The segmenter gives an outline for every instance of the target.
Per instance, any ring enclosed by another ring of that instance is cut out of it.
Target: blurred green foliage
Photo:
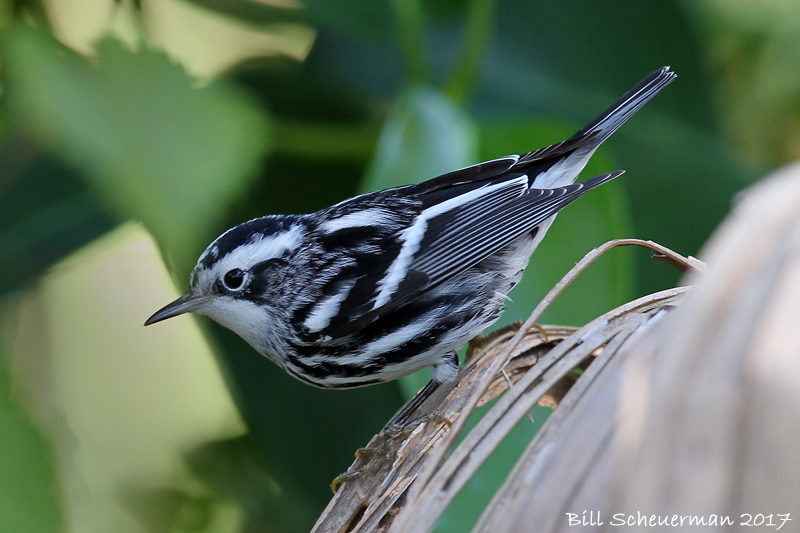
[[[421,180],[477,161],[533,149],[565,139],[654,69],[670,64],[680,77],[618,132],[596,154],[584,176],[625,168],[629,173],[566,209],[551,229],[502,319],[503,323],[526,317],[544,293],[589,249],[617,236],[653,239],[683,254],[694,254],[727,211],[733,195],[762,172],[800,155],[800,49],[797,45],[800,11],[785,2],[764,2],[750,9],[732,0],[674,0],[595,2],[587,0],[305,0],[302,6],[286,7],[256,0],[172,0],[224,28],[269,37],[299,26],[316,32],[307,57],[254,54],[243,44],[237,60],[211,79],[194,80],[169,48],[159,49],[157,0],[134,2],[92,0],[110,13],[87,57],[69,37],[69,27],[45,2],[5,1],[0,59],[3,92],[0,102],[0,292],[6,295],[31,288],[57,261],[129,219],[141,220],[156,238],[178,284],[183,287],[194,260],[208,242],[230,226],[264,214],[314,211],[362,191]],[[293,380],[225,329],[203,322],[249,431],[246,437],[199,446],[186,463],[223,500],[235,502],[245,511],[243,531],[308,531],[329,498],[328,481],[349,466],[353,450],[366,442],[427,376],[353,391],[322,391]],[[592,268],[550,310],[545,321],[578,325],[635,296],[673,285],[679,275],[640,252],[618,249]],[[17,509],[35,508],[41,531],[54,530],[58,519],[51,485],[61,464],[46,472],[46,447],[13,410],[1,445],[29,455],[16,466],[25,470],[29,487]],[[464,531],[489,499],[534,429],[528,424],[517,441],[512,438],[450,508],[439,530]],[[17,483],[3,471],[0,495]]]
[[[387,117],[375,150],[374,156],[361,183],[361,192],[368,192],[415,182],[414,176],[425,175],[439,175],[471,164],[477,157],[477,129],[470,118],[441,92],[431,88],[414,86],[400,96]]]
[[[60,530],[60,511],[53,487],[55,474],[50,463],[52,454],[48,444],[30,423],[28,418],[12,396],[9,372],[5,367],[0,367],[0,425],[3,429],[0,439],[0,531],[12,531],[22,533],[54,533]]]
[[[5,37],[5,65],[10,80],[9,105],[35,136],[60,153],[67,161],[84,170],[99,198],[121,218],[134,217],[143,221],[167,251],[183,253],[184,262],[203,244],[199,237],[212,229],[215,221],[251,178],[260,154],[268,147],[265,113],[257,110],[227,84],[193,88],[192,82],[180,66],[172,63],[164,54],[144,50],[132,54],[119,40],[107,39],[97,44],[97,61],[93,62],[57,43],[50,36],[24,25],[18,25]]]

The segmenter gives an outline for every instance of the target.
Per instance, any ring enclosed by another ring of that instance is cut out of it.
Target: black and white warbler
[[[353,197],[311,215],[270,215],[246,222],[223,233],[205,249],[192,273],[188,293],[149,317],[147,325],[188,312],[204,314],[237,333],[258,351],[295,377],[317,387],[334,388],[358,387],[392,380],[432,366],[432,386],[453,380],[459,367],[455,350],[499,319],[507,293],[519,282],[531,256],[555,218],[558,211],[588,191],[621,175],[622,170],[573,183],[599,145],[636,111],[676,77],[667,66],[655,72],[568,140],[520,156],[512,155],[458,170],[415,185],[403,186]]]

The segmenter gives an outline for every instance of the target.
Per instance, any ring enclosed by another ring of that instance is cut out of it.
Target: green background
[[[4,302],[0,381],[0,532],[104,531],[89,515],[78,529],[80,500],[66,480],[65,434],[49,431],[26,402],[49,396],[48,383],[23,386],[11,361],[25,361],[28,353],[15,342],[21,302],[37,294],[64,259],[130,220],[141,222],[154,237],[176,286],[183,290],[194,262],[207,243],[228,227],[264,214],[311,212],[363,191],[418,181],[482,160],[530,150],[567,138],[653,70],[669,64],[679,77],[600,148],[583,177],[623,168],[628,173],[565,209],[534,257],[500,324],[525,318],[550,287],[589,250],[614,237],[652,239],[684,255],[695,254],[727,212],[736,193],[768,171],[798,158],[800,149],[800,8],[790,2],[741,2],[733,0],[671,0],[598,2],[589,0],[311,0],[289,6],[254,0],[71,1],[67,2],[0,1],[0,296]],[[113,494],[136,520],[118,531],[308,531],[330,498],[329,483],[429,374],[354,391],[322,391],[290,378],[228,331],[202,318],[199,323],[248,431],[236,437],[193,443],[179,459],[193,482]],[[674,285],[680,275],[642,251],[614,250],[582,276],[548,312],[543,322],[578,325],[636,296]],[[536,408],[534,425],[525,420],[465,489],[438,524],[439,531],[465,531],[472,524],[548,411]],[[87,34],[81,4],[103,5],[104,19]],[[197,65],[215,48],[228,50],[232,59],[205,70]],[[168,3],[193,14],[169,26],[161,18]],[[259,40],[260,49],[229,37],[229,30]],[[262,44],[278,35],[295,54]],[[62,315],[51,312],[40,330],[59,327]],[[237,521],[221,520],[222,508],[236,508]],[[142,328],[115,343],[134,346]],[[213,24],[214,32],[193,27],[197,19]],[[73,427],[68,442],[89,438]],[[80,314],[81,286],[71,302]],[[124,308],[128,300],[120,295],[113,308]],[[155,312],[167,300],[148,303]],[[123,295],[127,279],[115,281]]]

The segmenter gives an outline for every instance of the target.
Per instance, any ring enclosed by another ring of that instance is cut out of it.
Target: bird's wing
[[[394,189],[398,195],[421,200],[420,209],[399,224],[393,219],[393,211],[372,203],[368,209],[349,213],[328,223],[328,227],[339,228],[326,240],[337,239],[355,250],[347,270],[333,275],[322,291],[318,302],[306,307],[302,338],[312,340],[335,339],[357,331],[439,283],[469,268],[525,232],[529,231],[589,190],[619,175],[615,173],[595,177],[577,184],[573,183],[595,149],[623,123],[673,79],[675,75],[666,67],[652,73],[595,119],[567,140],[520,156],[511,155],[457,170],[418,184]],[[363,202],[366,196],[345,202]]]
[[[346,281],[339,277],[334,291],[330,291],[309,314],[314,320],[306,320],[306,339],[336,339],[355,332],[376,320],[386,313],[412,300],[425,291],[471,267],[526,232],[530,231],[586,192],[623,174],[619,171],[594,177],[579,183],[556,189],[529,189],[529,176],[522,174],[512,174],[487,180],[482,183],[453,187],[422,196],[423,207],[411,221],[384,238],[383,254],[359,268],[353,269],[351,278]]]

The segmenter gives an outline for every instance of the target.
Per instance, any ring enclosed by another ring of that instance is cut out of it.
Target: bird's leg
[[[383,435],[392,440],[397,440],[411,433],[415,429],[426,422],[433,421],[440,423],[444,423],[450,426],[451,422],[446,418],[435,412],[429,413],[411,420],[411,415],[436,391],[441,384],[437,381],[431,380],[427,385],[416,394],[414,398],[403,407],[384,428]],[[356,456],[361,456],[369,454],[386,455],[388,445],[386,439],[382,439],[381,444],[376,448],[359,448],[356,452]]]
[[[421,424],[434,419],[444,417],[432,417],[430,415],[425,415],[416,419],[409,421],[411,414],[424,403],[437,388],[441,384],[431,381],[421,390],[416,394],[414,398],[403,407],[384,428],[383,433],[391,439],[395,440],[410,433]],[[358,448],[355,453],[356,457],[372,454],[381,455],[385,455],[387,446],[384,438],[378,447],[372,448],[368,447]]]
[[[405,428],[412,424],[416,427],[421,424],[416,421],[426,417],[420,417],[414,420],[410,420],[411,415],[438,389],[441,383],[431,380],[428,384],[415,395],[415,397],[402,408],[385,427],[384,434],[396,439],[395,435],[400,436]]]

